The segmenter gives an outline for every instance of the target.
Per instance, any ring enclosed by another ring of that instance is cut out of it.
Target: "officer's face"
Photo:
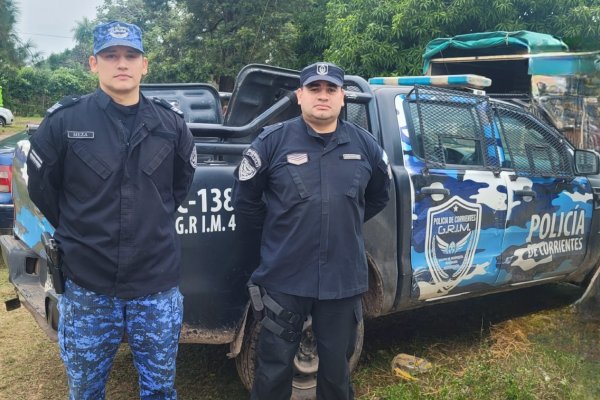
[[[297,90],[298,103],[301,107],[303,118],[315,131],[324,133],[334,131],[336,126],[338,117],[344,104],[344,93],[342,88],[326,81],[317,81],[304,86]]]
[[[142,77],[147,73],[148,59],[143,54],[127,46],[112,46],[89,58],[89,64],[92,72],[98,74],[100,87],[117,102],[126,105],[127,99],[133,96],[136,100],[139,93],[139,87]]]

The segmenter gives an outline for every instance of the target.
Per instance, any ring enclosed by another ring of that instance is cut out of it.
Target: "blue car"
[[[38,126],[32,126],[25,130],[17,133],[0,141],[0,234],[12,234],[14,219],[14,210],[12,194],[12,165],[16,144],[20,141],[28,138],[29,132]]]

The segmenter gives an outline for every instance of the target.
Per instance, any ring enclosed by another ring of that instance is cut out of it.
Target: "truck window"
[[[369,124],[368,119],[367,108],[365,104],[350,103],[346,103],[346,104],[342,111],[342,118],[347,121],[352,122],[366,130],[372,133]],[[345,92],[346,91],[362,92],[361,88],[357,86],[352,85],[348,85],[344,87]]]
[[[466,107],[460,104],[447,104],[425,103],[421,104],[419,112],[417,103],[409,103],[409,107],[415,139],[412,144],[416,155],[430,162],[447,164],[464,165],[483,165],[481,148],[482,144],[478,132],[480,128],[477,116],[473,107]]]
[[[496,109],[496,125],[500,130],[501,143],[504,150],[504,159],[502,166],[506,168],[511,168],[521,175],[534,175],[548,177],[569,176],[573,174],[571,165],[568,161],[568,155],[562,139],[549,128],[539,123],[524,113],[500,107]]]

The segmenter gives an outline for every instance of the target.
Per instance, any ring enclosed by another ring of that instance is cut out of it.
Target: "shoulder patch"
[[[260,133],[258,137],[262,140],[264,140],[267,136],[276,131],[282,128],[284,124],[281,122],[276,124],[268,126],[263,128],[262,132]]]
[[[69,107],[77,103],[80,99],[80,97],[74,96],[66,96],[56,103],[51,107],[47,110],[47,116],[52,114],[58,110],[61,109]]]
[[[152,101],[157,104],[160,105],[165,108],[170,110],[183,117],[184,115],[183,111],[182,111],[174,105],[162,98],[156,97],[152,97]]]
[[[251,159],[254,166],[257,170],[261,168],[262,164],[262,161],[260,156],[256,150],[252,148],[249,148],[244,151],[243,155],[250,158]]]
[[[249,180],[255,176],[258,171],[256,167],[252,165],[248,158],[244,157],[241,162],[238,168],[238,177],[240,181],[245,181]]]

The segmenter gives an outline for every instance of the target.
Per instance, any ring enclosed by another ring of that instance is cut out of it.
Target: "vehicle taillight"
[[[5,193],[11,193],[12,185],[11,187],[12,175],[12,166],[8,166],[4,165],[0,167],[0,192]]]

